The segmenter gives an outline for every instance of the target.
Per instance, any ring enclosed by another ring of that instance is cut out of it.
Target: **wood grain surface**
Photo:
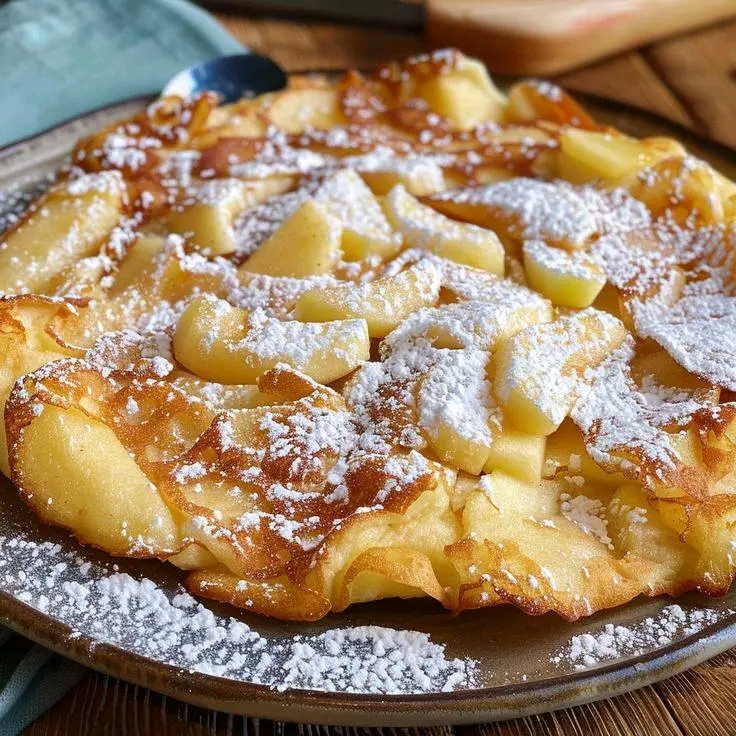
[[[258,721],[193,707],[93,672],[55,707],[25,731],[25,736],[413,736],[420,733],[429,736],[682,736],[736,736],[736,648],[692,670],[658,684],[609,700],[538,716],[471,727],[423,729],[345,729]],[[736,22],[661,42],[559,77],[558,81],[572,91],[578,90],[627,103],[677,122],[736,149]],[[290,71],[315,69],[370,68],[387,59],[399,58],[424,48],[419,33],[320,22],[292,21],[220,15],[220,20],[244,43],[275,58]]]

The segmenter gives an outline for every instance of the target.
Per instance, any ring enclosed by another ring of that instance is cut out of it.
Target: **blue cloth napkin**
[[[201,9],[183,0],[12,0],[4,5],[0,4],[0,146],[24,138],[88,111],[119,100],[159,91],[167,80],[184,67],[212,57],[240,52],[244,48]],[[0,627],[0,736],[15,736],[64,695],[85,676],[86,669]]]
[[[84,667],[28,641],[0,627],[0,736],[15,736],[61,698],[84,677],[87,671]]]
[[[98,107],[128,98],[158,91],[178,71],[194,63],[216,56],[240,52],[244,48],[203,10],[183,0],[12,0],[4,6],[0,2],[0,146],[33,134]]]

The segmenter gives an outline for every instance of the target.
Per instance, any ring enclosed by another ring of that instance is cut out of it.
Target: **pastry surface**
[[[479,63],[449,49],[380,68],[370,78],[351,71],[335,83],[295,76],[283,91],[221,107],[213,96],[160,99],[141,115],[79,142],[56,182],[0,240],[0,398],[5,404],[1,465],[37,516],[114,555],[160,558],[188,570],[192,592],[281,619],[312,620],[355,603],[390,597],[432,597],[452,611],[510,603],[532,614],[554,611],[571,620],[646,594],[725,593],[733,579],[736,381],[736,307],[733,257],[736,186],[672,139],[634,139],[599,125],[558,87],[526,81],[502,95]]]

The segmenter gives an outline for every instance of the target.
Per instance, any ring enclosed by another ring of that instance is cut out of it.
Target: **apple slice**
[[[323,287],[305,292],[299,296],[295,309],[295,317],[301,321],[324,322],[332,320],[359,319],[367,320],[370,337],[383,337],[397,327],[411,314],[422,307],[434,305],[438,301],[440,286],[440,272],[430,261],[420,261],[396,275],[379,279],[359,285],[347,283],[332,287]]]
[[[338,172],[325,181],[316,192],[314,199],[326,208],[328,212],[342,224],[342,240],[341,244],[344,258],[349,261],[357,261],[376,254],[383,259],[390,258],[401,249],[401,237],[393,233],[377,199],[358,173],[349,169],[345,169]]]
[[[196,298],[189,304],[179,319],[173,339],[173,348],[176,359],[194,374],[207,380],[228,384],[253,384],[268,370],[282,362],[322,383],[329,383],[349,373],[369,359],[370,345],[366,321],[359,319],[320,323],[308,323],[281,320],[247,312],[232,306],[228,302],[209,296]]]
[[[421,382],[417,399],[420,426],[427,436],[430,446],[442,461],[458,469],[474,474],[479,474],[487,460],[492,440],[490,425],[495,407],[491,395],[490,384],[486,375],[489,356],[486,351],[470,348],[459,350],[439,350],[436,361],[429,369]]]
[[[620,320],[607,313],[591,308],[560,318],[554,322],[533,325],[501,344],[495,353],[495,393],[504,410],[504,414],[521,431],[537,435],[549,435],[559,426],[572,409],[586,383],[585,372],[596,367],[616,348],[622,344],[628,334]]]
[[[247,183],[237,179],[218,179],[205,182],[196,191],[194,195],[172,211],[166,220],[171,231],[189,237],[192,243],[200,249],[214,255],[232,253],[238,246],[233,227],[234,219],[247,207],[252,206],[274,195],[282,193],[288,189],[291,183],[289,178],[283,177]]]
[[[312,87],[301,89],[288,89],[276,95],[267,107],[266,114],[269,121],[288,133],[302,133],[307,127],[328,130],[345,123],[345,118],[342,112],[338,94],[336,89]]]
[[[640,140],[615,132],[599,132],[570,127],[564,130],[560,138],[559,175],[566,180],[576,184],[580,184],[598,181],[611,185],[620,184],[625,177],[630,177],[633,171],[634,176],[643,169],[668,156],[682,156],[686,154],[685,149],[676,140],[665,138],[653,138]]]
[[[391,225],[402,234],[406,246],[425,249],[437,255],[462,264],[481,269],[500,276],[504,274],[504,250],[498,237],[494,232],[471,224],[456,222],[420,202],[409,193],[403,185],[397,185],[389,193],[384,201],[384,209]]]
[[[400,324],[386,339],[381,347],[382,353],[389,353],[419,339],[427,340],[436,348],[457,349],[471,347],[489,351],[494,349],[498,341],[508,338],[525,328],[540,321],[551,321],[553,313],[549,301],[524,287],[520,287],[507,280],[497,280],[495,291],[472,299],[417,311]]]
[[[496,470],[500,470],[528,483],[537,483],[541,480],[545,457],[546,437],[542,435],[533,435],[518,431],[511,427],[494,428],[492,440],[488,457],[483,469],[486,474]]]
[[[358,172],[374,194],[382,196],[387,194],[395,185],[402,184],[410,194],[417,197],[430,195],[444,190],[446,185],[443,171],[435,161],[429,158],[419,156],[407,158],[400,158],[393,155],[384,157],[368,157],[367,161],[359,160],[356,164]]]
[[[508,106],[505,117],[506,122],[535,124],[541,121],[547,121],[560,125],[568,125],[589,130],[599,128],[595,122],[576,101],[557,85],[546,81],[526,80],[513,85],[508,93]]]
[[[34,206],[33,210],[5,235],[0,237],[0,293],[51,293],[61,278],[64,271],[81,259],[97,253],[103,240],[109,235],[121,216],[123,204],[124,184],[118,172],[105,171],[97,174],[89,174],[56,186]]]
[[[116,555],[129,556],[132,549],[146,550],[149,556],[161,556],[176,551],[181,545],[179,522],[111,428],[90,418],[77,409],[40,404],[43,408],[23,431],[12,449],[13,474],[23,494],[43,521],[68,528],[83,541]]]
[[[618,487],[626,482],[626,478],[620,473],[608,472],[594,461],[587,450],[582,432],[571,420],[565,420],[557,430],[547,438],[545,457],[545,465],[543,469],[544,477],[548,479],[553,479],[559,476],[574,476],[583,477],[585,485],[605,488]]]
[[[716,177],[716,173],[708,164],[693,157],[672,156],[664,158],[649,166],[641,176],[631,177],[630,181],[624,182],[632,196],[645,204],[655,218],[668,217],[688,227],[705,227],[722,223],[724,219],[724,208],[721,194],[723,186]]]
[[[154,268],[156,264],[156,257],[163,252],[166,242],[164,238],[155,234],[141,233],[131,245],[121,262],[113,283],[108,292],[109,297],[115,297],[134,284],[140,284],[144,282],[146,277]]]
[[[501,120],[507,104],[506,98],[493,83],[484,65],[478,61],[457,53],[453,66],[443,73],[439,73],[416,86],[415,94],[427,102],[431,110],[451,120],[459,130],[468,130],[485,121]]]
[[[430,205],[446,215],[492,229],[498,234],[511,255],[518,256],[522,241],[533,239],[570,251],[587,248],[598,231],[595,218],[581,195],[565,182],[547,182],[525,177],[511,179],[481,186],[473,186],[442,192],[427,199]]]
[[[311,199],[304,202],[246,261],[240,268],[242,272],[263,274],[271,276],[300,277],[330,273],[340,256],[341,250],[342,227],[339,220],[330,215],[326,207]]]
[[[606,277],[602,269],[590,255],[583,251],[568,252],[548,245],[540,240],[528,240],[523,243],[524,268],[529,286],[548,298],[556,305],[574,308],[584,308],[590,306],[599,294],[606,282]]]

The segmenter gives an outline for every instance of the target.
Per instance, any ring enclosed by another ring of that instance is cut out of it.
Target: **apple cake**
[[[191,592],[280,619],[312,620],[355,603],[390,597],[431,597],[453,612],[508,603],[532,615],[552,611],[571,620],[643,595],[727,592],[734,574],[736,539],[736,367],[735,184],[669,138],[636,139],[598,123],[557,86],[529,80],[501,93],[479,62],[447,49],[334,80],[294,75],[284,90],[221,106],[214,94],[157,100],[141,113],[79,142],[53,184],[0,238],[0,397],[4,405],[0,465],[37,517],[114,556],[158,558],[184,569]]]

